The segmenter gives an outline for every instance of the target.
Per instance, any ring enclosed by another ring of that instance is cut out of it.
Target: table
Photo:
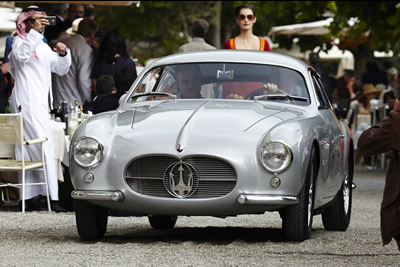
[[[69,148],[69,137],[65,135],[65,127],[66,127],[64,122],[51,121],[51,126],[54,144],[54,148],[56,164],[58,180],[60,182],[64,182],[63,169],[61,163],[67,166],[69,166],[68,152]],[[15,158],[14,145],[0,145],[0,157],[5,158]],[[11,175],[6,174],[5,176],[10,177]]]

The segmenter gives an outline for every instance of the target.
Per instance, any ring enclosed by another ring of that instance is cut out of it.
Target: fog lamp
[[[271,186],[275,188],[279,187],[281,183],[280,179],[277,177],[273,177],[270,181]]]
[[[92,183],[94,180],[94,175],[91,173],[86,173],[83,177],[84,181],[87,183]]]

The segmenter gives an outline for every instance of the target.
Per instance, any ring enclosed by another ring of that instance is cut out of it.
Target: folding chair
[[[46,165],[43,147],[43,143],[49,139],[47,137],[26,141],[23,139],[23,119],[21,113],[16,113],[12,114],[0,114],[0,144],[8,144],[15,145],[15,149],[21,149],[21,155],[24,155],[25,147],[33,145],[41,145],[41,161],[28,161],[23,158],[22,160],[8,159],[0,159],[0,172],[22,172],[22,183],[0,183],[0,189],[4,190],[8,190],[8,187],[22,188],[22,212],[25,213],[25,190],[26,186],[30,186],[45,185],[47,196],[48,211],[51,212],[48,183],[46,169]],[[43,171],[44,177],[44,182],[30,183],[25,183],[25,175],[26,171]],[[4,192],[2,192],[2,196],[4,196]]]

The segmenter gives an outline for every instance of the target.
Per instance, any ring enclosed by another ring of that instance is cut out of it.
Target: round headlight
[[[91,167],[99,163],[102,158],[103,154],[103,145],[93,138],[89,137],[81,137],[74,142],[73,151],[73,155],[75,162],[84,167]]]
[[[290,148],[286,145],[282,143],[278,142],[270,142],[265,144],[264,144],[261,150],[261,161],[266,169],[272,172],[280,172],[286,169],[290,165],[292,158],[292,154]]]

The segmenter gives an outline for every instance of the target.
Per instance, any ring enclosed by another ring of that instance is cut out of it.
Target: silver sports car
[[[278,211],[281,217],[284,236],[287,240],[300,241],[310,238],[314,215],[321,214],[324,227],[328,230],[345,231],[349,225],[351,213],[353,168],[353,141],[348,127],[336,117],[322,85],[320,77],[309,65],[295,58],[270,52],[227,50],[181,53],[163,58],[146,67],[134,83],[117,110],[99,114],[90,118],[80,125],[73,136],[70,149],[70,171],[74,187],[72,196],[76,201],[76,222],[81,240],[94,240],[105,236],[110,210],[122,210],[148,217],[151,227],[159,229],[170,229],[175,226],[178,216],[211,216],[224,217],[242,214],[262,214],[268,211]]]

